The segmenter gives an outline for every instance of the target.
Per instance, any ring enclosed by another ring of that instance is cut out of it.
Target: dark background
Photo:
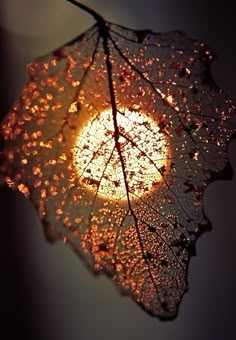
[[[1,284],[0,297],[0,311],[1,333],[6,330],[5,339],[64,340],[87,339],[106,340],[110,339],[163,340],[230,340],[236,338],[235,314],[236,296],[235,292],[236,244],[236,178],[231,181],[217,181],[209,186],[204,196],[205,210],[213,225],[213,231],[202,235],[197,244],[197,256],[191,260],[189,275],[190,290],[184,297],[177,320],[169,322],[161,322],[147,315],[128,298],[120,297],[111,283],[104,277],[94,278],[84,267],[79,258],[65,245],[61,243],[51,245],[45,241],[39,219],[30,204],[20,193],[1,188],[0,194],[0,255],[1,261],[0,280]],[[192,37],[205,41],[216,53],[219,57],[212,67],[213,76],[222,89],[236,100],[236,88],[235,84],[236,72],[236,2],[223,1],[217,2],[203,1],[193,2],[182,0],[175,1],[165,0],[88,0],[83,2],[98,11],[109,20],[132,28],[150,28],[155,31],[184,30]],[[31,60],[56,48],[89,27],[93,22],[89,16],[62,0],[2,0],[0,6],[0,67],[1,81],[0,111],[2,116],[7,113],[27,79],[26,64]],[[232,166],[236,172],[236,140],[229,145],[229,155]]]

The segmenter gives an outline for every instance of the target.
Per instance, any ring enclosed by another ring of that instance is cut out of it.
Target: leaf
[[[53,241],[63,239],[83,260],[93,273],[104,273],[110,276],[122,293],[130,296],[149,313],[162,319],[174,319],[183,295],[187,289],[187,271],[190,258],[195,254],[195,243],[200,234],[211,226],[205,215],[202,198],[207,185],[213,179],[233,176],[227,158],[227,145],[236,130],[235,105],[214,82],[210,74],[210,64],[214,59],[214,55],[203,43],[191,39],[183,32],[154,33],[148,30],[136,31],[107,22],[95,12],[83,5],[76,4],[95,17],[96,24],[77,38],[48,55],[38,59],[28,66],[29,81],[1,125],[1,133],[5,144],[2,152],[1,183],[17,189],[29,197],[39,214],[48,240]]]

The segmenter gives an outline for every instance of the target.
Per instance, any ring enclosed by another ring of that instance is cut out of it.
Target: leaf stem
[[[105,21],[103,17],[93,10],[87,6],[78,2],[75,0],[66,0],[69,2],[73,4],[77,7],[78,7],[86,12],[92,16],[96,21],[102,23],[100,22],[104,23]]]

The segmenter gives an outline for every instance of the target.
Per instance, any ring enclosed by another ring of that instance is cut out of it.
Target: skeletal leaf
[[[227,145],[236,130],[235,104],[216,86],[210,75],[210,64],[214,58],[213,53],[201,42],[190,39],[183,32],[154,33],[148,30],[136,31],[107,22],[97,14],[87,9],[95,18],[97,23],[82,35],[48,55],[37,59],[28,66],[29,80],[10,112],[1,124],[1,133],[5,144],[2,153],[1,182],[19,190],[31,200],[38,212],[48,239],[52,241],[63,239],[75,250],[94,273],[104,273],[110,276],[122,293],[129,295],[149,313],[162,319],[171,319],[175,317],[182,297],[187,288],[187,273],[189,261],[194,252],[196,239],[205,230],[209,228],[209,222],[204,213],[202,197],[206,187],[211,180],[223,176],[229,168],[227,158]]]

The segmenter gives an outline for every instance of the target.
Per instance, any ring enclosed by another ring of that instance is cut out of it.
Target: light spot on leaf
[[[89,190],[96,192],[99,198],[123,201],[127,199],[127,194],[122,167],[120,162],[119,155],[116,149],[114,134],[114,126],[112,112],[110,109],[98,114],[83,126],[76,140],[74,150],[74,160],[80,181]],[[137,199],[154,188],[154,184],[162,182],[162,177],[161,168],[168,165],[168,147],[165,137],[160,132],[159,128],[152,119],[147,116],[142,112],[132,111],[124,108],[117,111],[117,121],[119,128],[119,136],[118,140],[125,163],[126,173],[126,178],[132,199]]]

